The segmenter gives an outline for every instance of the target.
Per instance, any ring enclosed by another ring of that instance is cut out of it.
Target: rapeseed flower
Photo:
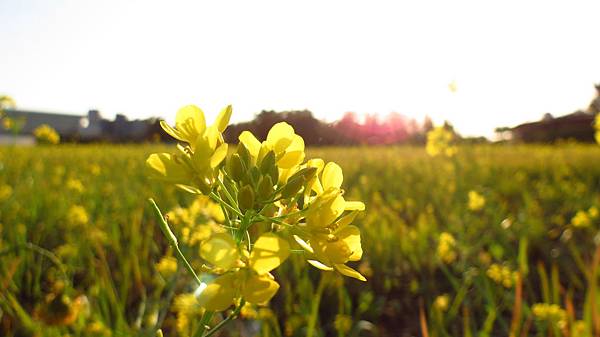
[[[436,156],[441,155],[451,157],[455,155],[457,151],[457,148],[454,144],[455,140],[455,136],[453,132],[442,126],[433,129],[427,133],[426,152],[431,156]]]
[[[227,154],[228,146],[223,140],[222,133],[228,125],[232,110],[230,105],[223,109],[212,126],[206,127],[204,112],[193,104],[180,109],[177,113],[175,127],[171,127],[165,122],[161,120],[161,127],[170,135],[184,144],[178,146],[179,153],[172,154],[168,153],[161,153],[151,154],[146,161],[150,174],[154,178],[177,184],[186,190],[196,193],[207,192],[214,182],[216,175],[215,169],[222,163]]]
[[[296,134],[292,126],[285,122],[276,123],[269,131],[266,140],[261,143],[250,131],[245,131],[240,134],[239,139],[240,143],[248,150],[254,164],[260,163],[263,159],[270,151],[274,151],[276,164],[280,171],[279,176],[281,182],[286,182],[289,174],[294,172],[298,165],[304,160],[305,156],[304,150],[305,148],[304,140],[300,136]]]
[[[341,185],[343,181],[342,169],[336,164],[331,162],[324,166],[322,160],[316,159],[308,162],[307,166],[317,168],[317,174],[308,183],[305,193],[305,222],[301,227],[301,231],[293,237],[309,254],[309,263],[322,270],[336,270],[343,275],[366,281],[365,277],[355,270],[344,264],[350,261],[357,261],[361,259],[362,253],[360,234],[359,228],[350,224],[358,213],[354,211],[363,211],[365,207],[363,203],[355,201],[349,202],[344,199],[342,195]],[[352,212],[342,218],[342,214],[346,211]]]
[[[78,205],[74,205],[69,208],[66,219],[68,224],[72,226],[83,226],[88,224],[89,220],[89,216],[86,210],[83,206]]]
[[[50,144],[54,145],[60,143],[60,137],[56,130],[50,126],[46,124],[42,124],[33,131],[35,137],[38,144]]]
[[[468,206],[469,210],[476,212],[481,210],[485,205],[486,201],[484,197],[477,192],[472,190],[473,191],[469,191],[468,196]]]
[[[1,186],[0,184],[0,202],[3,201],[7,200],[13,193],[13,188],[9,185],[2,184]]]
[[[457,257],[456,248],[456,241],[454,237],[450,233],[442,232],[439,237],[438,245],[437,250],[438,257],[445,263],[449,264],[455,261]]]
[[[566,326],[567,315],[566,311],[556,304],[537,303],[532,306],[532,311],[536,319],[541,321],[545,321],[555,325],[560,328]]]
[[[450,300],[448,294],[445,294],[438,296],[435,298],[433,306],[438,310],[441,312],[444,312],[448,309]]]
[[[491,279],[498,284],[500,284],[506,288],[511,288],[516,280],[517,276],[517,272],[511,270],[508,266],[504,266],[494,263],[487,269],[486,274]]]
[[[239,248],[231,236],[224,233],[217,233],[208,240],[202,243],[200,247],[200,256],[215,267],[215,271],[220,271],[221,275],[208,284],[198,297],[199,304],[208,310],[222,311],[228,308],[236,298],[243,297],[248,303],[257,304],[266,303],[273,297],[279,288],[279,284],[274,279],[270,272],[281,264],[289,255],[289,243],[272,233],[265,233],[255,241],[252,249],[249,253],[245,250]]]

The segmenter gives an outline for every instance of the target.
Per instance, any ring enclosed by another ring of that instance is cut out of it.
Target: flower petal
[[[250,254],[249,263],[252,268],[259,274],[264,274],[276,268],[288,257],[290,252],[289,243],[273,233],[266,233],[257,239]]]
[[[314,254],[314,250],[313,249],[308,243],[298,236],[297,235],[293,235],[294,240],[300,245],[303,249],[312,254]]]
[[[223,143],[215,150],[211,158],[210,159],[210,164],[211,168],[215,168],[216,167],[224,160],[227,155],[228,151],[228,145],[227,143]]]
[[[191,174],[182,163],[178,162],[175,156],[168,153],[156,153],[149,156],[146,161],[146,166],[148,169],[151,176],[158,179],[176,183],[188,183],[191,179]]]
[[[268,302],[276,293],[280,287],[278,283],[274,280],[270,274],[263,275],[253,275],[247,279],[243,286],[242,290],[242,294],[243,298],[250,303],[255,304],[260,304]]]
[[[189,105],[182,108],[177,112],[176,117],[176,121],[175,125],[177,129],[185,139],[188,143],[194,143],[198,136],[202,135],[206,128],[206,124],[204,114],[201,109],[194,105]]]
[[[222,311],[228,308],[232,304],[236,294],[235,280],[237,279],[237,273],[229,273],[218,277],[204,288],[198,297],[199,305],[207,310],[216,311]]]
[[[315,260],[307,260],[308,263],[321,270],[327,271],[331,271],[334,270],[333,268],[328,266],[324,264],[319,261]]]
[[[342,184],[343,180],[343,175],[342,170],[340,166],[333,162],[329,162],[325,167],[323,171],[322,177],[322,181],[323,187],[326,190],[330,188],[340,188]]]
[[[360,211],[364,211],[365,209],[365,205],[363,202],[359,201],[346,201],[345,204],[345,210],[349,211],[353,211],[355,210]]]
[[[295,134],[294,130],[287,122],[281,122],[276,124],[272,127],[268,133],[266,141],[273,149],[277,154],[283,153],[293,141]]]
[[[203,242],[200,247],[200,254],[203,259],[216,266],[227,270],[231,268],[240,257],[239,254],[236,243],[230,235],[223,233],[214,234],[210,239]]]
[[[334,266],[336,270],[342,274],[343,275],[357,279],[364,282],[366,279],[364,276],[357,271],[343,264],[335,264]]]
[[[350,225],[339,230],[335,233],[338,238],[344,242],[352,253],[348,258],[349,261],[357,261],[361,259],[363,251],[362,252],[361,242],[360,231],[358,227]]]
[[[261,148],[261,144],[251,132],[247,131],[243,131],[238,138],[240,142],[244,145],[252,157],[257,158],[259,154]]]
[[[232,115],[232,107],[233,106],[229,105],[228,106],[221,110],[215,121],[214,126],[216,126],[217,130],[222,133],[227,127],[229,123],[231,115]]]

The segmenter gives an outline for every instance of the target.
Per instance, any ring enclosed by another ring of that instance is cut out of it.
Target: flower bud
[[[288,180],[287,184],[285,185],[281,191],[281,196],[283,199],[287,199],[292,197],[298,193],[303,186],[305,181],[304,180],[301,176],[299,176],[292,179]]]
[[[261,177],[258,187],[258,190],[259,198],[263,200],[267,200],[273,193],[273,183],[270,176],[266,175]]]
[[[316,174],[317,172],[317,168],[315,167],[306,167],[293,174],[287,181],[291,181],[299,177],[301,177],[304,181],[308,181],[313,178]]]
[[[242,160],[238,154],[233,154],[230,158],[228,164],[229,173],[234,180],[237,181],[241,181],[245,175],[244,164],[243,166]]]
[[[254,192],[250,185],[245,185],[245,186],[241,188],[238,194],[238,204],[241,210],[244,211],[248,210],[253,208],[254,202]]]

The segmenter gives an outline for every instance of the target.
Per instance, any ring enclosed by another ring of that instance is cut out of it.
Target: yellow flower
[[[354,201],[350,202],[343,199],[341,187],[343,180],[343,174],[341,168],[336,164],[331,162],[326,165],[319,158],[308,162],[306,167],[317,167],[317,173],[313,179],[307,183],[305,194],[305,223],[294,237],[297,243],[309,253],[309,263],[322,270],[336,270],[342,274],[362,281],[366,281],[365,277],[355,270],[345,265],[346,262],[361,260],[362,254],[360,231],[357,227],[350,224],[356,216],[358,211],[362,211],[366,208],[362,202]],[[352,211],[345,216],[341,217],[345,211]]]
[[[289,243],[272,233],[265,233],[255,241],[250,253],[241,252],[236,243],[230,235],[218,232],[200,246],[200,256],[224,273],[215,279],[202,290],[198,298],[199,304],[208,310],[222,311],[226,309],[233,303],[235,299],[240,297],[253,304],[267,303],[275,294],[279,288],[279,284],[274,279],[270,271],[278,267],[289,255]]]
[[[427,138],[426,151],[430,156],[434,156],[443,155],[449,157],[451,157],[455,155],[457,151],[457,147],[453,145],[455,137],[453,132],[442,126],[433,129],[427,133]]]
[[[77,179],[73,178],[71,178],[67,181],[66,185],[67,189],[80,193],[81,193],[84,191],[84,187],[81,181]]]
[[[445,263],[449,264],[455,261],[457,257],[456,251],[455,250],[456,242],[454,238],[451,234],[443,231],[440,235],[437,249],[437,253],[440,259]]]
[[[8,199],[12,194],[13,193],[13,189],[11,186],[2,184],[4,185],[0,185],[0,201],[4,201]]]
[[[162,257],[160,261],[156,264],[156,267],[160,274],[167,278],[171,276],[176,272],[177,268],[177,259],[171,256],[164,256],[166,257]]]
[[[269,131],[266,140],[261,143],[251,132],[247,131],[242,132],[239,137],[240,142],[248,151],[253,160],[253,164],[260,163],[267,153],[273,151],[275,155],[277,165],[280,170],[280,181],[285,183],[285,179],[304,159],[305,155],[304,151],[305,147],[304,140],[299,135],[295,134],[294,128],[285,122],[281,122],[274,125]]]
[[[9,130],[11,130],[14,125],[14,122],[12,118],[6,117],[2,119],[2,124],[4,129]]]
[[[191,105],[178,110],[175,129],[162,120],[161,125],[166,132],[175,138],[188,144],[178,146],[179,153],[174,154],[164,153],[151,154],[146,161],[146,165],[152,177],[179,185],[185,190],[195,193],[207,192],[214,181],[216,174],[215,170],[225,158],[229,147],[223,140],[222,133],[227,126],[232,110],[230,105],[223,109],[212,126],[208,127],[206,125],[203,111],[195,106]]]
[[[438,296],[434,301],[434,307],[441,312],[445,312],[448,309],[449,305],[449,296],[446,294],[445,294]]]
[[[66,219],[67,219],[68,224],[72,225],[73,226],[82,226],[88,224],[89,220],[89,217],[87,212],[84,207],[83,207],[79,205],[74,205],[69,208]]]
[[[469,191],[468,196],[468,209],[475,212],[480,210],[485,206],[485,202],[486,202],[485,198],[477,192],[475,191]]]
[[[517,272],[512,270],[507,266],[502,266],[495,263],[490,266],[486,272],[486,275],[490,278],[495,282],[507,288],[511,288],[514,284],[517,277]]]
[[[33,131],[34,137],[35,135],[36,141],[40,144],[58,144],[60,141],[60,137],[56,131],[50,126],[46,124],[42,124]]]
[[[555,324],[560,327],[565,324],[567,316],[566,311],[556,304],[537,303],[532,306],[532,311],[536,319],[542,321],[546,321]]]
[[[576,214],[571,220],[571,224],[575,227],[582,228],[591,226],[591,220],[587,212],[582,210],[581,210],[576,213]]]

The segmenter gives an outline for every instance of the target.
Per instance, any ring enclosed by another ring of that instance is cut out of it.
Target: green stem
[[[214,327],[206,333],[203,337],[209,337],[216,333],[217,331],[221,329],[233,319],[237,317],[239,314],[242,308],[245,304],[245,300],[243,298],[240,302],[239,306],[235,309],[233,313],[220,322]]]
[[[326,284],[326,279],[328,275],[322,274],[316,291],[313,298],[313,304],[311,309],[311,313],[308,321],[306,337],[313,337],[315,330],[316,325],[319,312],[320,301]]]
[[[241,218],[243,215],[240,211],[227,203],[223,200],[216,194],[213,192],[211,192],[209,196],[217,202],[223,205],[234,213]]]
[[[175,251],[177,257],[187,270],[194,278],[198,285],[202,284],[201,280],[195,272],[192,267],[179,248],[177,240],[161,212],[159,208],[153,199],[148,199],[153,207],[161,229],[168,241],[171,246]]]

